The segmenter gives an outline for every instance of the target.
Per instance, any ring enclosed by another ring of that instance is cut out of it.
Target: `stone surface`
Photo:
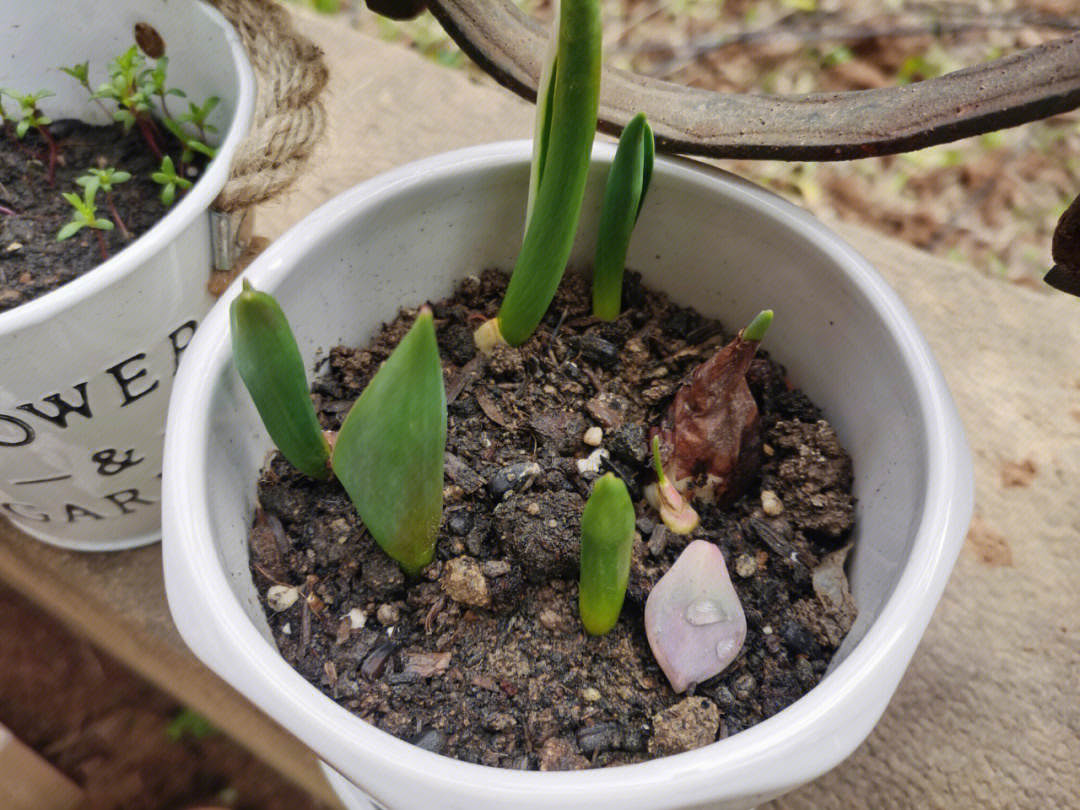
[[[667,756],[695,749],[715,741],[719,730],[720,712],[716,704],[703,697],[691,696],[655,715],[652,720],[653,732],[648,745],[650,753],[656,756]]]
[[[450,560],[445,564],[441,579],[443,589],[452,600],[465,605],[477,607],[485,607],[491,603],[491,596],[487,580],[478,562],[473,558],[462,556]]]
[[[722,552],[714,543],[696,539],[686,547],[672,566],[656,584],[647,598],[644,616],[646,633],[654,656],[676,693],[684,692],[692,685],[701,683],[723,671],[737,656],[745,640],[747,627],[745,614],[729,577]]]

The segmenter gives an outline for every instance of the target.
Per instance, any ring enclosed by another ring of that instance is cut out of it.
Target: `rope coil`
[[[250,207],[279,195],[296,180],[326,129],[326,113],[319,97],[329,78],[321,49],[295,31],[288,13],[271,0],[210,0],[237,30],[260,83],[251,130],[236,152],[229,180],[215,202],[216,209],[228,212]]]
[[[243,241],[240,232],[245,221],[249,232],[252,219],[252,208],[285,192],[301,174],[326,129],[326,111],[319,97],[328,82],[328,72],[321,48],[295,31],[289,14],[273,0],[209,0],[235,28],[252,64],[259,85],[251,129],[233,156],[229,179],[212,206],[235,222],[230,244],[223,246],[227,261],[218,263],[207,286],[214,295],[220,295],[269,242],[265,238],[253,237]]]

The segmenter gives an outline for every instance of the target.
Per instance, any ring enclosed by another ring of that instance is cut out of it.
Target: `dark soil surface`
[[[481,280],[465,280],[454,299],[433,305],[450,401],[445,509],[436,561],[411,583],[370,539],[340,484],[308,480],[274,453],[258,485],[261,505],[251,536],[253,574],[282,655],[314,685],[367,721],[422,747],[470,762],[520,769],[559,769],[626,764],[701,745],[750,727],[791,704],[818,682],[855,616],[840,566],[853,520],[850,458],[814,404],[787,384],[784,370],[761,353],[747,376],[762,413],[765,460],[759,474],[731,508],[701,507],[702,523],[690,536],[715,542],[723,551],[749,622],[746,642],[737,660],[720,675],[696,687],[691,699],[674,694],[650,652],[641,620],[645,596],[689,541],[666,531],[640,493],[653,479],[645,437],[682,379],[726,341],[721,325],[644,290],[636,274],[627,274],[623,316],[611,325],[588,318],[589,286],[580,276],[568,274],[540,329],[521,349],[500,348],[488,361],[476,355],[471,334],[484,316],[494,315],[506,284],[504,275],[487,271]],[[614,469],[628,484],[638,515],[633,567],[623,615],[614,630],[602,638],[586,637],[576,613],[579,514],[597,473],[579,470],[593,449],[582,441],[591,426],[603,429],[601,470]],[[334,348],[312,392],[325,428],[334,429],[416,316],[405,310],[367,349]]]
[[[57,243],[56,234],[72,217],[74,209],[62,198],[61,192],[83,193],[74,181],[92,168],[112,167],[130,173],[133,177],[113,190],[115,208],[132,236],[127,240],[119,227],[103,233],[110,257],[149,229],[169,211],[159,200],[161,187],[150,179],[160,165],[135,127],[125,134],[121,126],[96,126],[69,119],[55,122],[48,127],[62,150],[54,185],[48,185],[46,165],[36,157],[45,155],[45,147],[37,131],[30,131],[22,141],[17,141],[10,123],[0,135],[0,206],[15,212],[14,216],[0,211],[0,313],[42,295],[86,273],[103,261],[95,230],[86,227],[70,239]],[[104,192],[97,193],[98,217],[111,218]],[[167,146],[175,143],[171,135],[162,129],[162,136]]]
[[[80,810],[226,810],[320,810],[320,805],[222,735],[192,722],[184,726],[183,707],[86,643],[12,591],[0,587],[0,722],[83,789],[87,800]]]

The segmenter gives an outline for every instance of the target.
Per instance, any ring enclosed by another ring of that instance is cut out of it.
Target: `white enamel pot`
[[[68,0],[5,1],[0,19],[0,86],[30,92],[46,88],[57,94],[40,102],[44,113],[54,119],[71,117],[101,124],[110,119],[59,66],[89,60],[92,87],[106,81],[105,63],[133,44],[135,23],[150,23],[166,41],[169,85],[183,88],[194,102],[215,95],[222,100],[209,121],[219,128],[219,153],[196,183],[151,230],[86,274],[45,295],[0,314],[0,513],[22,530],[45,542],[80,550],[112,550],[154,542],[160,537],[160,478],[165,412],[178,362],[199,323],[216,300],[206,291],[212,260],[209,206],[227,182],[232,156],[250,126],[255,94],[254,76],[236,32],[215,9],[194,0],[104,0],[75,4]]]
[[[813,217],[746,181],[688,161],[658,158],[648,197],[633,238],[628,265],[641,271],[647,284],[733,327],[767,306],[776,312],[767,347],[827,415],[854,458],[857,529],[850,573],[859,619],[821,684],[791,706],[749,730],[692,752],[623,768],[567,773],[513,772],[464,763],[416,748],[367,724],[311,686],[280,657],[270,636],[249,572],[246,538],[254,508],[258,473],[271,444],[232,364],[225,299],[218,304],[192,342],[174,390],[166,442],[164,485],[164,558],[168,600],[179,630],[198,658],[318,753],[348,807],[399,810],[544,810],[749,808],[819,776],[851,754],[878,721],[925,630],[961,546],[973,505],[973,476],[969,448],[942,375],[923,337],[895,294],[859,255]],[[517,142],[472,148],[411,164],[364,183],[321,207],[270,247],[245,273],[256,288],[276,294],[293,324],[310,368],[336,344],[362,345],[403,306],[446,297],[460,278],[490,267],[510,268],[520,245],[531,145]],[[603,186],[614,148],[597,144],[574,262],[590,263]]]

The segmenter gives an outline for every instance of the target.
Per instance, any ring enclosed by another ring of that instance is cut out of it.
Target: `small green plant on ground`
[[[48,173],[47,178],[49,185],[55,185],[55,171],[59,153],[57,142],[50,131],[48,126],[53,120],[42,114],[38,106],[39,100],[55,95],[49,90],[40,90],[35,93],[23,94],[10,89],[0,88],[0,97],[7,96],[13,99],[18,105],[19,118],[15,119],[14,133],[18,139],[22,140],[31,129],[37,131],[46,144],[47,152],[45,159]]]
[[[150,175],[153,181],[163,186],[160,198],[165,207],[171,206],[175,200],[178,188],[185,190],[192,187],[192,182],[177,174],[171,157],[166,155],[163,159],[159,171]]]
[[[86,189],[97,186],[105,195],[106,203],[114,222],[126,239],[130,238],[131,234],[116,208],[113,196],[113,187],[131,180],[131,174],[111,167],[105,168],[92,168],[88,170],[88,174],[77,179],[76,183]]]
[[[72,220],[62,227],[57,236],[57,241],[62,241],[72,237],[84,228],[93,228],[98,241],[103,261],[109,258],[108,249],[103,235],[104,231],[112,230],[114,226],[112,221],[98,217],[95,199],[98,189],[98,185],[90,185],[85,188],[82,198],[76,193],[66,192],[62,195],[74,210]]]

